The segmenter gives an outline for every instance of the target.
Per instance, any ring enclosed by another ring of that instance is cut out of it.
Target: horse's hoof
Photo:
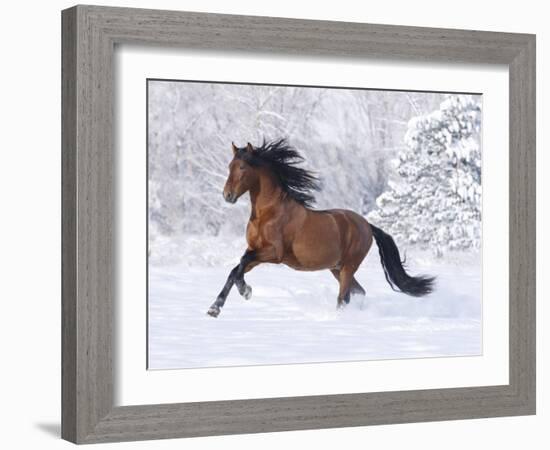
[[[244,300],[248,300],[251,298],[252,294],[252,288],[248,285],[246,285],[246,286],[242,294],[242,296],[246,299]]]
[[[211,316],[216,318],[220,314],[220,310],[221,311],[219,307],[215,305],[212,305],[207,312],[207,314]]]

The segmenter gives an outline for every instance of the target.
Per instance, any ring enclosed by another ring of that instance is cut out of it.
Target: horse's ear
[[[249,143],[247,143],[247,151],[251,153],[255,150],[254,149],[253,146]]]
[[[234,155],[235,156],[238,150],[238,149],[233,142],[231,144],[233,153]]]

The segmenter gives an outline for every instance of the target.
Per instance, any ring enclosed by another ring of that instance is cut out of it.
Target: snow
[[[150,80],[148,94],[148,156],[149,368],[159,369],[266,364],[312,363],[316,362],[477,355],[481,353],[481,268],[478,250],[481,240],[481,96],[438,93],[220,84]],[[367,290],[365,298],[354,297],[344,310],[336,311],[337,282],[328,271],[309,273],[264,264],[245,276],[253,291],[252,299],[246,302],[234,288],[217,320],[205,314],[245,250],[244,232],[251,211],[247,195],[235,205],[227,205],[221,194],[228,173],[227,166],[232,157],[231,140],[240,146],[284,137],[306,158],[302,166],[320,175],[322,189],[317,196],[317,208],[347,208],[362,214],[394,237],[400,249],[409,246],[408,268],[412,274],[437,275],[436,291],[429,297],[415,298],[392,291],[385,279],[375,246],[355,277]]]
[[[346,309],[336,311],[337,282],[328,271],[314,272],[297,272],[284,266],[262,265],[247,274],[246,279],[253,291],[252,298],[246,301],[233,289],[219,317],[215,318],[206,315],[206,311],[222,287],[231,268],[228,255],[218,255],[223,264],[199,266],[187,263],[149,264],[149,369],[161,369],[324,362],[477,355],[481,353],[481,274],[479,254],[455,254],[454,260],[436,260],[430,253],[409,255],[407,264],[412,274],[426,273],[438,276],[435,292],[428,297],[416,298],[392,291],[386,281],[374,246],[356,276],[368,293],[365,297],[354,296]]]

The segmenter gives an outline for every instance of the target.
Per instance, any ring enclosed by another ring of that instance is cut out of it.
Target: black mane
[[[260,147],[254,147],[252,152],[248,151],[246,147],[238,149],[235,155],[235,158],[244,160],[253,167],[257,167],[261,166],[269,168],[276,177],[282,190],[291,198],[297,202],[305,206],[310,206],[316,201],[312,192],[320,190],[319,180],[314,174],[296,165],[304,161],[304,159],[295,148],[289,145],[285,139],[279,139],[268,143],[264,140]]]

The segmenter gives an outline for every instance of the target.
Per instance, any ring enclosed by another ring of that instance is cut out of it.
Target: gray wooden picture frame
[[[76,6],[62,12],[62,438],[77,443],[87,443],[279,431],[535,414],[535,35],[259,17],[87,6]],[[115,45],[127,43],[202,49],[361,58],[390,58],[422,61],[506,64],[509,70],[509,207],[510,253],[509,306],[509,384],[496,386],[222,401],[128,406],[114,406],[113,385],[114,267],[114,169],[113,56]]]

